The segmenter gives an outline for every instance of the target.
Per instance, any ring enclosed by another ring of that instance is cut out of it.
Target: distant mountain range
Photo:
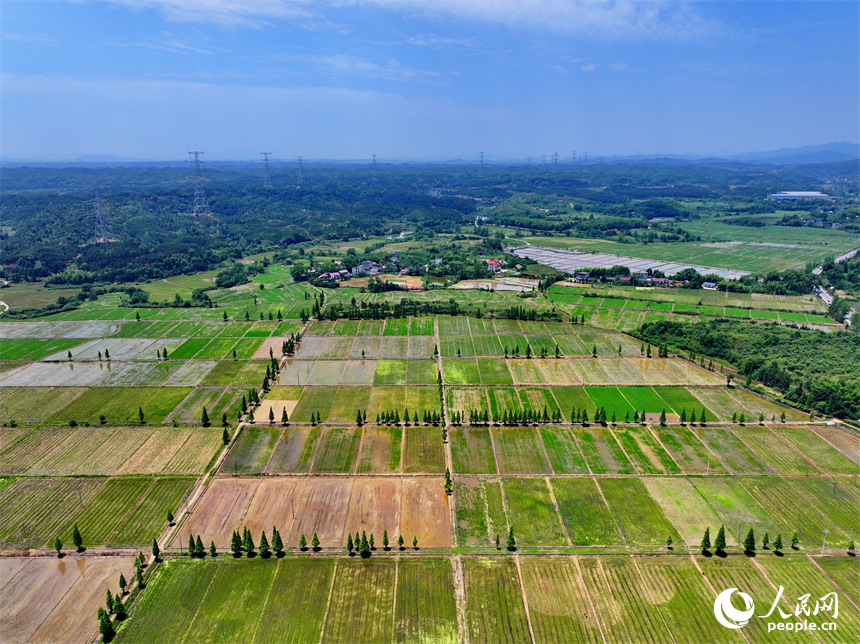
[[[730,157],[730,159],[748,163],[754,163],[776,165],[804,165],[818,163],[827,163],[856,160],[860,159],[860,144],[852,144],[845,142],[835,142],[821,145],[810,145],[797,148],[785,148],[764,152],[749,153]]]
[[[831,143],[732,155],[700,155],[654,154],[617,156],[614,163],[631,164],[659,164],[674,165],[699,164],[721,165],[737,163],[756,165],[796,166],[853,161],[860,161],[860,145],[846,142]],[[73,159],[41,160],[14,158],[0,156],[0,164],[8,166],[30,165],[34,166],[81,165],[100,165],[104,166],[134,164],[183,165],[189,163],[181,158],[168,160],[148,159],[107,155],[85,154]],[[206,153],[205,160],[216,165],[257,163],[261,161],[260,152],[239,148]],[[397,159],[380,159],[381,163],[407,164],[416,163],[451,165],[473,165],[479,162],[474,158],[461,158],[444,160],[395,158]],[[306,163],[323,164],[351,163],[368,164],[370,159],[323,159],[308,157]],[[508,159],[504,162],[489,160],[489,165],[525,165],[527,158],[519,159]],[[295,163],[294,157],[279,158],[275,156],[272,160],[273,165],[282,165],[286,163]],[[598,158],[609,162],[609,157],[593,157],[593,163],[598,163]]]

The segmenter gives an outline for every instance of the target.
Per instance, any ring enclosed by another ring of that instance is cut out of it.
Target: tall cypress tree
[[[73,529],[72,539],[75,547],[80,552],[82,548],[83,540],[80,531],[79,531],[77,523],[75,523]]]
[[[513,527],[511,526],[508,533],[506,541],[506,546],[509,551],[512,551],[516,549],[516,543],[514,535]]]
[[[724,526],[721,525],[714,543],[715,550],[717,554],[724,554],[726,545],[725,531]]]
[[[756,546],[754,531],[751,526],[748,532],[744,541],[744,549],[745,553],[750,554],[755,552]]]
[[[709,527],[706,527],[700,546],[703,554],[709,551],[711,546],[710,531]]]

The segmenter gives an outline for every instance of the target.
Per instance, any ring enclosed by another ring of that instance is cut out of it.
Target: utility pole
[[[298,164],[298,173],[297,177],[299,186],[303,186],[303,168],[302,163],[304,156],[296,156]]]
[[[826,538],[829,533],[829,530],[825,529],[824,532],[824,539],[821,552],[821,555],[825,554],[824,553],[825,548],[826,544]]]
[[[194,165],[193,176],[195,180],[195,190],[192,213],[193,216],[202,216],[211,215],[207,197],[205,190],[202,184],[201,168],[203,163],[202,156],[205,152],[203,151],[188,151],[188,154],[193,155],[193,159],[189,159]]]
[[[260,153],[263,157],[264,167],[264,175],[263,188],[273,188],[271,181],[270,172],[269,158],[272,152],[262,152]]]

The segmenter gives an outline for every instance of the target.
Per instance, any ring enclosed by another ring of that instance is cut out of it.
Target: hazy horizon
[[[272,151],[275,160],[312,159],[418,161],[474,160],[484,150],[487,162],[549,161],[554,151],[566,163],[588,150],[590,161],[602,156],[726,156],[860,139],[860,57],[858,53],[860,6],[854,2],[680,2],[673,0],[638,2],[404,0],[307,1],[303,0],[9,0],[3,5],[2,110],[2,157],[7,160],[74,161],[85,155],[154,161],[183,161],[187,150],[207,150],[206,159],[226,159],[237,150],[249,161],[258,150]]]

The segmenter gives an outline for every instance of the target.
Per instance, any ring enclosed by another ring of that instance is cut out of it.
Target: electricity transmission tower
[[[203,151],[188,151],[188,154],[193,155],[193,159],[189,159],[194,165],[195,192],[192,213],[193,216],[202,216],[211,215],[207,197],[205,190],[202,184],[201,168],[203,163],[202,156],[205,152]]]
[[[485,153],[483,151],[481,152],[480,153],[480,174],[483,175],[484,163],[484,157]]]
[[[303,175],[302,166],[303,156],[296,156],[298,163],[298,173],[297,177],[299,186],[303,186]]]
[[[263,188],[272,188],[273,186],[271,181],[269,159],[271,152],[262,152],[260,153],[263,157],[264,167],[264,173]]]
[[[100,185],[97,181],[93,187],[94,197],[93,201],[95,224],[95,239],[97,243],[106,241],[112,237],[112,233],[107,220],[107,213],[102,199],[100,193]]]
[[[558,161],[559,153],[555,151],[552,155],[554,167],[557,169],[558,165]]]

